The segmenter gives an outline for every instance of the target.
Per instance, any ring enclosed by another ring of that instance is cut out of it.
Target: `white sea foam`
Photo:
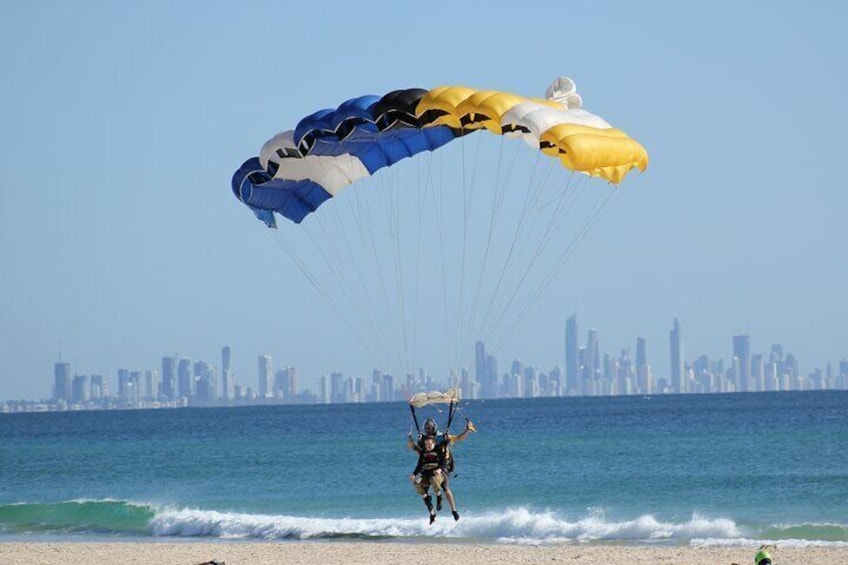
[[[632,520],[610,521],[596,514],[574,519],[551,512],[534,512],[524,508],[512,508],[501,512],[476,515],[467,513],[456,523],[448,513],[441,514],[433,525],[428,525],[426,517],[381,519],[304,517],[281,515],[262,515],[187,509],[158,511],[151,524],[153,534],[159,536],[206,536],[223,538],[306,539],[348,537],[377,538],[406,538],[429,537],[464,538],[530,544],[604,540],[641,541],[687,541],[693,539],[739,539],[739,529],[732,520],[707,518],[696,515],[681,523],[663,522],[647,514]]]

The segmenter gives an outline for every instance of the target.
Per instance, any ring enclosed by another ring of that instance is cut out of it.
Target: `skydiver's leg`
[[[452,513],[457,521],[459,515],[456,506],[454,497],[451,490],[448,488],[443,488],[444,495],[448,502],[451,508]]]
[[[429,513],[429,523],[432,524],[435,520],[436,514],[432,502],[432,498],[428,492],[430,485],[430,478],[425,475],[421,475],[420,480],[414,483],[415,488],[421,497]]]
[[[445,472],[441,483],[441,487],[445,497],[446,497],[451,508],[452,514],[455,520],[459,520],[460,517],[456,506],[454,497],[452,492],[449,486],[449,476]]]
[[[413,483],[414,489],[419,495],[423,497],[427,496],[427,492],[429,487],[429,481],[426,476],[422,475],[416,479]]]
[[[437,469],[434,473],[431,481],[431,485],[433,486],[436,496],[436,511],[441,511],[442,507],[442,494],[444,491],[444,485],[446,481],[446,475],[442,473],[441,469]]]

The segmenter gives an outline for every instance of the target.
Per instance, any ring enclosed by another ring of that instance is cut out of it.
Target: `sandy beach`
[[[109,564],[130,565],[197,565],[215,560],[229,565],[244,564],[365,564],[369,565],[455,563],[463,565],[569,563],[584,565],[636,564],[701,565],[752,565],[756,547],[632,547],[617,545],[598,546],[562,545],[536,547],[530,546],[459,544],[360,542],[270,543],[123,543],[56,543],[46,542],[28,543],[0,542],[0,565],[50,565],[54,564],[99,565]],[[820,547],[780,547],[771,553],[776,565],[831,565],[848,561],[848,548]]]

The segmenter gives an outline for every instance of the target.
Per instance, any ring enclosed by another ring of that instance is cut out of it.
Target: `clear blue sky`
[[[326,308],[259,223],[230,193],[231,172],[276,132],[293,126],[301,116],[356,95],[456,83],[538,96],[558,74],[574,78],[588,108],[639,139],[651,154],[651,165],[580,246],[559,280],[497,353],[503,368],[516,356],[545,369],[563,363],[564,320],[576,310],[583,332],[592,325],[600,330],[602,349],[616,353],[644,335],[655,372],[668,375],[668,333],[674,316],[682,319],[687,359],[703,354],[729,359],[732,334],[750,333],[754,352],[779,342],[798,357],[805,372],[848,355],[848,250],[845,225],[846,73],[848,7],[843,2],[640,2],[550,3],[444,2],[405,5],[380,2],[4,2],[0,24],[0,302],[0,399],[48,397],[58,352],[80,374],[159,368],[161,356],[178,354],[220,365],[220,346],[231,344],[238,380],[255,386],[256,355],[270,353],[276,366],[295,365],[307,387],[322,373],[343,369],[350,375],[366,376],[374,364],[332,310]]]

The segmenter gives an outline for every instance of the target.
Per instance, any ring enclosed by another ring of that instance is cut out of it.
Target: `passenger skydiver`
[[[441,473],[441,482],[435,490],[437,496],[436,511],[440,511],[442,506],[441,495],[437,490],[441,489],[448,501],[455,520],[460,520],[454,497],[449,484],[449,478],[454,469],[454,461],[450,446],[457,441],[463,441],[470,432],[476,432],[476,428],[471,421],[466,419],[466,427],[463,432],[455,436],[445,433],[439,433],[435,419],[429,418],[423,423],[424,433],[419,435],[417,441],[413,441],[410,435],[407,444],[409,448],[419,453],[419,460],[426,451],[425,442],[428,437],[433,437],[435,442],[435,449],[439,454]],[[425,505],[430,496],[415,488],[425,499]],[[431,514],[431,523],[434,518]]]
[[[443,487],[446,474],[443,469],[446,463],[445,456],[445,451],[437,448],[435,435],[426,435],[422,441],[423,447],[419,452],[419,456],[417,464],[409,478],[415,489],[422,498],[429,513],[430,524],[434,523],[436,516],[436,511],[433,506],[431,496],[428,492],[429,487],[432,486],[437,495],[438,508],[441,508],[441,491]],[[455,511],[454,515],[458,520],[458,515]]]

